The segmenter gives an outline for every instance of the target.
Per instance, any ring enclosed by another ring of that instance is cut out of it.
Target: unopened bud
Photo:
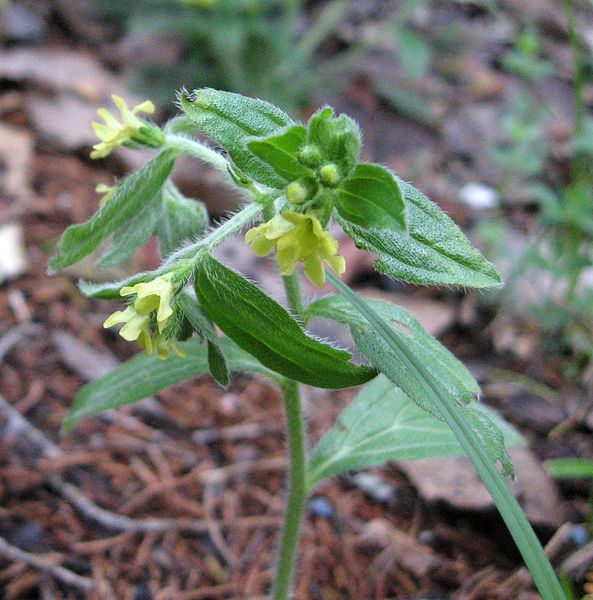
[[[322,156],[317,146],[313,145],[306,145],[299,151],[298,157],[299,161],[304,165],[312,168],[317,167],[321,164],[322,160]]]
[[[306,187],[302,185],[299,181],[293,181],[287,186],[286,191],[286,195],[289,202],[293,204],[301,204],[305,202],[308,198],[308,191]]]
[[[340,172],[337,166],[333,163],[328,163],[323,166],[319,171],[319,176],[323,184],[329,187],[334,187],[338,185],[341,180]]]

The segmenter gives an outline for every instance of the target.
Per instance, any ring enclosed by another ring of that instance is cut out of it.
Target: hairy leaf
[[[132,256],[135,251],[149,240],[154,232],[156,224],[161,212],[161,194],[157,193],[152,199],[148,201],[140,211],[119,229],[113,234],[113,241],[111,246],[101,257],[96,264],[101,267],[108,267],[117,265]]]
[[[309,336],[284,308],[239,274],[229,269],[211,257],[206,257],[199,267],[196,278],[196,291],[202,310],[238,345],[255,356],[262,364],[286,377],[318,387],[335,389],[360,385],[376,375],[376,370],[350,363],[351,356],[348,352],[334,348]]]
[[[440,384],[461,404],[469,404],[479,392],[479,386],[464,365],[433,337],[426,333],[420,324],[408,311],[397,305],[378,300],[366,300],[367,304],[390,325],[396,335],[400,337],[424,364],[430,365],[434,373],[438,376]],[[306,308],[305,317],[322,317],[331,319],[349,326],[359,350],[364,354],[366,346],[373,343],[373,334],[366,332],[369,328],[366,319],[342,296],[328,296],[312,303]],[[441,418],[439,411],[435,409],[434,404],[406,367],[398,363],[397,367],[400,386],[417,404],[437,418]],[[375,366],[383,371],[393,368],[391,355],[381,339],[376,339]]]
[[[207,212],[204,203],[186,198],[173,186],[168,186],[163,196],[162,210],[157,225],[157,234],[160,241],[162,255],[167,256],[175,250],[186,240],[201,236],[206,228],[208,221]]]
[[[276,135],[253,139],[247,142],[247,146],[251,152],[268,165],[281,177],[287,182],[291,182],[308,173],[308,169],[299,162],[297,156],[299,151],[304,145],[306,141],[306,129],[301,125],[292,125]]]
[[[220,338],[216,333],[212,321],[203,313],[198,304],[197,299],[193,298],[187,293],[183,292],[177,298],[176,304],[196,332],[207,340],[208,350],[207,354],[209,371],[216,381],[225,387],[229,385],[229,369],[223,352],[220,343]]]
[[[284,179],[275,173],[271,167],[257,158],[245,145],[248,138],[274,135],[293,122],[288,115],[278,108],[268,103],[238,94],[205,88],[196,90],[190,95],[185,92],[181,93],[179,99],[182,110],[197,124],[201,131],[205,132],[223,147],[228,153],[237,167],[248,176],[259,182],[274,188],[282,189],[285,185]]]
[[[310,119],[308,125],[308,143],[315,145],[326,160],[337,163],[343,171],[343,175],[348,175],[358,161],[361,148],[361,135],[358,125],[348,116],[344,114],[334,117],[333,108],[325,106],[318,110]]]
[[[562,600],[564,596],[555,573],[526,517],[497,468],[493,459],[502,461],[505,472],[509,472],[509,466],[504,457],[500,455],[502,443],[495,440],[486,440],[466,418],[467,411],[461,408],[454,399],[441,387],[440,382],[434,375],[430,365],[426,365],[411,352],[403,341],[394,334],[394,328],[371,308],[363,299],[359,297],[333,273],[328,272],[328,280],[365,318],[374,338],[382,341],[392,357],[392,367],[384,373],[398,386],[397,366],[406,363],[414,378],[425,388],[427,396],[432,398],[441,415],[472,462],[493,499],[524,559],[544,600]]]
[[[112,372],[84,386],[77,395],[70,412],[63,425],[66,431],[71,430],[76,423],[86,417],[106,410],[137,401],[160,391],[170,386],[208,373],[208,352],[207,345],[194,338],[178,345],[187,353],[186,359],[173,355],[167,361],[159,360],[156,355],[148,356],[144,353],[139,354],[126,362]],[[251,371],[265,375],[273,379],[275,375],[250,355],[237,347],[230,339],[222,338],[219,343],[232,371]]]
[[[469,241],[453,221],[438,207],[412,186],[399,180],[399,184],[407,205],[408,223],[408,232],[385,230],[370,230],[347,221],[341,217],[337,217],[345,232],[350,235],[358,247],[377,254],[380,259],[374,264],[377,270],[394,278],[418,284],[443,284],[485,288],[500,286],[501,280],[494,266],[484,258],[478,250],[472,247]]]
[[[68,227],[58,242],[56,255],[49,260],[49,271],[54,273],[78,261],[92,252],[106,238],[135,216],[143,207],[158,192],[171,171],[177,155],[177,151],[169,150],[164,150],[141,169],[124,180],[113,197],[111,198],[85,223]]]
[[[391,381],[381,374],[361,390],[352,402],[340,415],[335,425],[324,435],[315,448],[310,459],[310,487],[323,479],[349,470],[383,464],[389,460],[397,461],[410,460],[436,456],[454,456],[463,455],[464,451],[448,426],[422,409]],[[476,410],[485,413],[502,431],[507,445],[523,445],[524,441],[520,434],[493,411],[482,405],[477,405]]]
[[[338,188],[336,207],[339,215],[343,218],[366,229],[388,229],[398,231],[405,231],[407,226],[406,206],[396,178],[389,170],[382,166],[369,164],[360,164],[355,167],[354,171]]]

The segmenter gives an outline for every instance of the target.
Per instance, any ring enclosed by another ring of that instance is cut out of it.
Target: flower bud
[[[336,187],[342,179],[340,172],[336,164],[332,163],[328,163],[323,166],[319,171],[319,176],[322,184],[328,187]]]
[[[297,205],[302,204],[313,198],[317,191],[318,187],[316,183],[309,178],[301,178],[288,184],[286,190],[286,196],[289,202]]]
[[[298,160],[304,165],[312,168],[317,167],[321,164],[322,160],[322,156],[317,146],[310,144],[304,146],[299,152],[298,156]]]

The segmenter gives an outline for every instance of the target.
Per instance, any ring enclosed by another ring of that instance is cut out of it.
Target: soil
[[[278,390],[263,380],[237,375],[226,391],[206,376],[178,385],[140,403],[85,420],[66,436],[59,429],[80,387],[133,355],[135,349],[101,325],[115,304],[86,298],[76,288],[77,277],[119,279],[123,271],[99,272],[86,261],[58,277],[47,276],[47,261],[57,240],[67,225],[87,219],[97,208],[96,184],[112,180],[145,159],[127,151],[100,162],[87,158],[93,134],[82,117],[128,83],[117,60],[123,38],[106,38],[105,26],[90,17],[91,2],[81,2],[80,14],[62,0],[12,3],[30,30],[18,35],[5,24],[0,53],[0,225],[17,224],[23,234],[24,270],[0,284],[0,599],[11,600],[33,598],[163,600],[265,598],[269,590],[283,512],[287,464],[282,406]],[[558,68],[550,83],[557,112],[549,131],[551,179],[561,180],[567,170],[566,129],[570,130],[570,52],[559,2],[542,2],[532,7],[508,0],[492,13],[482,2],[427,3],[412,25],[436,45],[444,22],[457,26],[466,48],[452,59],[438,53],[424,80],[413,83],[413,93],[434,107],[435,120],[429,123],[394,110],[373,84],[376,73],[392,85],[403,79],[401,66],[384,50],[373,52],[349,69],[346,89],[314,98],[310,104],[328,102],[356,117],[365,132],[365,158],[388,164],[446,209],[468,231],[495,215],[459,201],[459,188],[474,181],[493,189],[500,184],[500,171],[486,158],[489,145],[499,138],[499,120],[518,83],[500,67],[500,58],[524,22],[534,23]],[[294,593],[297,600],[450,598],[459,600],[539,598],[500,517],[472,483],[460,496],[445,488],[428,498],[420,475],[392,462],[362,478],[353,473],[322,482],[308,503]],[[524,311],[497,311],[497,299],[479,294],[404,286],[375,275],[369,259],[343,241],[350,283],[368,295],[380,294],[423,309],[422,323],[469,366],[483,387],[483,401],[499,410],[526,437],[535,501],[524,490],[518,494],[556,567],[564,566],[577,598],[585,593],[587,577],[593,580],[593,543],[589,539],[589,482],[551,480],[542,466],[546,459],[565,456],[593,457],[591,402],[581,381],[567,377],[565,361],[554,358],[543,344],[537,322]],[[308,390],[306,407],[309,436],[316,442],[356,392]],[[320,53],[330,55],[370,27],[389,3],[363,3]],[[179,185],[206,200],[214,216],[220,216],[224,191],[218,182],[188,166],[178,169]],[[533,205],[511,195],[502,199],[497,212],[520,235],[529,230],[536,216]],[[266,285],[268,268],[239,245],[231,246],[228,259]],[[149,243],[123,270],[153,268],[159,261],[157,246]],[[60,66],[65,58],[83,61],[82,71]],[[462,461],[456,468],[471,482],[471,468]],[[6,251],[18,262],[18,244]],[[311,3],[309,16],[316,14],[320,3]]]

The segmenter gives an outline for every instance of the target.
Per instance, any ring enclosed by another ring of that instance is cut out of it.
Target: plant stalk
[[[290,461],[290,467],[287,508],[285,514],[272,593],[273,600],[285,600],[289,597],[292,581],[292,577],[299,537],[300,524],[305,504],[307,493],[307,467],[304,423],[300,393],[300,385],[295,381],[286,379],[283,387],[287,426]],[[288,303],[294,315],[302,319],[303,305],[297,277],[294,275],[283,277]]]

